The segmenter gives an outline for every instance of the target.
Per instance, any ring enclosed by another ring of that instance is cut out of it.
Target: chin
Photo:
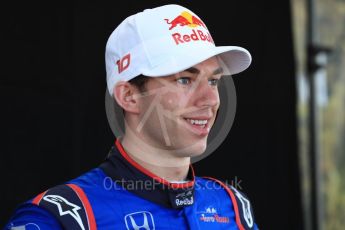
[[[195,157],[200,155],[204,153],[206,149],[207,145],[207,141],[201,140],[198,141],[193,143],[192,143],[185,147],[186,148],[180,149],[183,151],[180,153],[186,157]]]
[[[206,150],[207,145],[206,144],[202,146],[199,146],[193,147],[192,151],[190,152],[190,156],[193,157],[195,157],[203,154]]]

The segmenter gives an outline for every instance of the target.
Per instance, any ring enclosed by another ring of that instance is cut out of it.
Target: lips
[[[187,128],[188,129],[199,136],[207,136],[210,130],[210,124],[211,118],[209,117],[195,117],[191,118],[184,118]]]

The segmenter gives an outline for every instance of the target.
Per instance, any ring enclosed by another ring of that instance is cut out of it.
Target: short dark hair
[[[140,75],[130,80],[129,83],[135,86],[139,89],[140,92],[144,92],[146,90],[145,85],[149,79],[149,77],[142,75]]]

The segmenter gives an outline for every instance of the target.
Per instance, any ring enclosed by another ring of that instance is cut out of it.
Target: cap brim
[[[216,56],[220,57],[222,62],[222,66],[224,70],[224,75],[233,75],[239,73],[243,71],[249,67],[252,59],[250,53],[245,49],[241,47],[235,46],[221,46],[219,47],[215,47],[212,49],[207,49],[199,50],[196,52],[186,50],[186,52],[180,53],[176,53],[168,59],[164,60],[156,67],[149,70],[142,70],[142,74],[146,76],[155,77],[171,75],[180,72],[198,64],[212,57]]]

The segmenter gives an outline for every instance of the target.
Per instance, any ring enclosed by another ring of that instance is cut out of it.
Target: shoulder
[[[30,203],[26,203],[19,206],[7,224],[4,229],[8,230],[31,229],[39,229],[43,230],[47,229],[58,230],[63,229],[55,217],[48,211]]]
[[[81,225],[88,226],[94,224],[89,221],[89,215],[93,216],[92,209],[87,196],[85,190],[97,190],[102,182],[103,175],[100,169],[94,169],[84,174],[77,178],[70,181],[65,184],[58,185],[45,191],[18,207],[9,222],[6,229],[13,229],[17,226],[23,227],[29,224],[31,225],[29,229],[35,229],[33,224],[36,224],[41,229],[62,229],[61,226],[76,226],[72,229],[89,229],[84,227]],[[56,228],[48,227],[49,226],[56,226]],[[25,228],[17,228],[18,230]]]

